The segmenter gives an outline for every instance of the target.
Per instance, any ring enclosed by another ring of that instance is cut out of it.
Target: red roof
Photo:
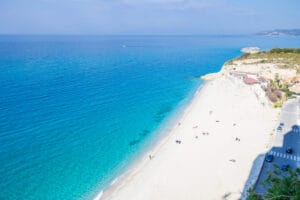
[[[296,84],[298,85],[295,85],[289,88],[290,90],[290,91],[298,93],[300,93],[300,84]]]
[[[254,84],[259,82],[256,80],[256,79],[248,77],[244,77],[246,78],[243,78],[244,83],[249,84]]]

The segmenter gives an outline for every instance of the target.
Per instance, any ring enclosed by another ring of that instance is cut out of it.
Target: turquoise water
[[[123,170],[151,139],[157,137],[157,128],[171,116],[179,105],[186,100],[187,96],[202,83],[195,77],[211,72],[218,71],[224,62],[240,54],[239,49],[246,46],[258,46],[264,49],[287,46],[292,47],[300,47],[300,40],[296,37],[287,37],[277,38],[242,36],[125,36],[0,36],[0,179],[0,199],[11,200],[22,199],[67,200],[92,198]]]

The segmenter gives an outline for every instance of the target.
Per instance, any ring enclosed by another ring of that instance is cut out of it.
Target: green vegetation
[[[293,95],[296,95],[296,93],[291,91],[288,89],[282,89],[282,92],[284,92],[287,99],[293,98]]]
[[[296,69],[298,74],[299,72],[300,74],[300,48],[275,48],[268,51],[263,51],[258,53],[250,54],[244,54],[241,56],[227,62],[226,64],[233,64],[233,62],[237,60],[241,61],[245,59],[258,59],[258,61],[251,64],[268,63],[273,63],[278,64],[278,67],[286,69]]]
[[[290,91],[289,88],[290,85],[286,82],[284,82],[281,80],[279,78],[278,74],[276,74],[274,80],[270,80],[269,85],[265,90],[266,92],[266,94],[273,103],[273,107],[276,108],[282,107],[283,102],[286,101],[286,100],[294,97],[295,93]]]
[[[258,194],[252,189],[251,188],[248,192],[248,200],[299,200],[300,198],[300,169],[298,168],[294,170],[289,169],[286,175],[277,165],[274,165],[275,169],[274,171],[269,172],[268,177],[264,182],[263,185],[268,188],[265,194],[261,195],[262,194]]]
[[[236,58],[229,60],[226,62],[225,61],[225,65],[232,65],[234,60],[238,59]]]
[[[269,51],[271,53],[293,53],[300,54],[300,48],[274,48]]]
[[[254,189],[252,188],[248,190],[248,193],[247,200],[263,200],[263,199],[259,194],[255,193]]]
[[[261,69],[259,69],[264,76],[268,76],[269,72],[271,76],[266,78],[271,79],[267,87],[266,85],[264,88],[266,94],[273,104],[273,107],[277,108],[282,106],[283,102],[290,98],[293,98],[296,93],[290,91],[289,89],[296,84],[299,84],[299,77],[296,76],[296,73],[300,74],[300,48],[275,48],[270,50],[251,54],[247,53],[240,56],[225,63],[229,65],[236,65],[235,61],[239,61],[243,66],[242,70],[247,71],[247,65],[260,64],[264,64],[266,65],[261,65]],[[276,73],[274,77],[274,72],[280,73],[286,70],[276,70],[276,68],[287,69],[294,69],[291,71],[287,71],[280,76]],[[229,69],[235,70],[234,66],[232,66]],[[289,75],[283,75],[287,73]]]
[[[274,108],[277,108],[282,106],[283,102],[284,101],[288,99],[293,98],[293,95],[296,95],[296,93],[289,90],[289,86],[290,86],[287,82],[283,82],[283,81],[279,79],[279,75],[277,74],[276,73],[274,80],[270,80],[269,89],[266,90],[268,91],[267,95],[270,99],[270,100],[274,102],[273,105]],[[285,95],[279,95],[279,93],[283,93]]]
[[[278,108],[282,107],[282,103],[283,105],[282,101],[278,100],[277,101],[273,103],[273,108]]]

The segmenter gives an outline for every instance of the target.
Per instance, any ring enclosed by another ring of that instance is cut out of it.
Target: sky
[[[206,34],[240,34],[255,33],[263,30],[300,28],[300,0],[0,0],[0,34],[61,34],[120,35],[124,34],[128,35],[135,34],[159,35]]]

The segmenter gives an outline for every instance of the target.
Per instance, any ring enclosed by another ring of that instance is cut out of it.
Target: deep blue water
[[[195,77],[210,72],[218,71],[224,62],[240,54],[240,48],[247,46],[258,46],[264,49],[275,47],[300,47],[300,38],[288,37],[218,36],[107,36],[0,36],[0,179],[0,199],[10,200],[23,199],[64,200],[92,198],[132,161],[133,157],[138,154],[149,141],[158,136],[157,128],[175,113],[177,107],[202,83]]]

